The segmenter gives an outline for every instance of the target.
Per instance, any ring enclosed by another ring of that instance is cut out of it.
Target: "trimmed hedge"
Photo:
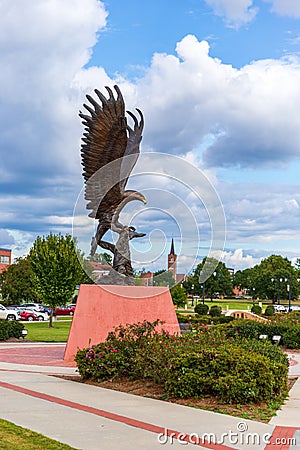
[[[256,304],[251,307],[251,312],[257,315],[260,315],[262,313],[262,309],[261,306],[260,306]]]
[[[107,337],[106,341],[90,348],[80,350],[75,357],[80,375],[84,378],[99,382],[117,377],[127,376],[133,379],[149,379],[158,384],[162,384],[169,396],[184,397],[214,396],[225,403],[244,403],[265,401],[275,397],[286,391],[287,382],[288,362],[287,358],[280,349],[268,342],[252,341],[246,339],[226,338],[227,329],[223,330],[219,327],[196,326],[193,333],[187,333],[182,336],[170,335],[166,332],[156,332],[155,328],[159,322],[151,323],[147,322],[119,327]]]
[[[190,324],[220,324],[232,322],[234,320],[236,320],[232,317],[223,315],[215,317],[211,317],[210,315],[202,315],[196,314],[192,316],[190,315],[178,314],[177,317],[179,323]]]
[[[8,339],[11,337],[20,338],[22,335],[22,330],[24,329],[24,325],[21,323],[17,321],[9,321],[2,319],[0,319],[0,341],[3,341]]]
[[[211,315],[213,317],[220,317],[222,312],[222,308],[219,306],[215,305],[211,307],[209,311],[209,315]]]
[[[273,305],[268,305],[265,310],[265,311],[264,315],[269,317],[270,316],[274,316],[275,313],[275,309]]]
[[[248,320],[238,320],[233,323],[228,324],[226,333],[227,337],[236,337],[253,338],[258,339],[261,334],[267,335],[271,342],[274,335],[280,335],[281,339],[280,344],[288,348],[292,348],[296,349],[300,348],[300,326],[299,322],[290,322],[289,320],[278,322],[274,321],[269,323],[264,323]]]
[[[205,304],[199,303],[195,306],[194,311],[194,312],[200,315],[207,315],[209,310],[209,306]]]

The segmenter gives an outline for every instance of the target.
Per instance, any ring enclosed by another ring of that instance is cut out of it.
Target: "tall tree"
[[[79,259],[80,255],[76,248],[76,244],[73,238],[68,234],[64,236],[60,234],[56,235],[51,233],[45,237],[37,237],[29,253],[30,263],[33,273],[33,280],[36,290],[47,304],[53,309],[50,318],[49,327],[52,327],[53,310],[58,306],[66,304],[73,295],[76,285],[80,283],[84,275]]]
[[[231,295],[233,287],[232,281],[232,277],[229,271],[224,263],[218,261],[213,258],[204,258],[202,262],[198,264],[193,274],[183,283],[188,292],[194,295],[201,296],[205,295],[212,299],[217,292],[221,295]],[[210,276],[202,283],[202,273],[204,269],[204,264],[206,271],[209,266],[211,266]],[[205,265],[206,261],[208,263]]]
[[[297,273],[296,269],[292,266],[291,261],[279,255],[271,255],[260,263],[257,269],[257,274],[255,282],[256,284],[255,289],[261,298],[266,297],[272,299],[273,303],[287,299],[288,294],[287,289],[287,285],[289,285],[291,290],[291,299],[296,298],[298,290]]]
[[[0,283],[3,302],[8,305],[13,304],[19,305],[23,302],[37,302],[40,300],[33,283],[33,275],[28,256],[23,258],[18,258],[15,264],[10,265],[5,271],[0,274]]]

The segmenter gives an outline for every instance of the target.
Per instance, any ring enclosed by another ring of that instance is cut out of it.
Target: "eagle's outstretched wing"
[[[139,109],[140,121],[131,112],[127,111],[134,121],[133,129],[127,125],[124,100],[118,85],[113,87],[118,95],[116,99],[110,87],[105,87],[110,97],[106,98],[100,91],[94,90],[101,104],[89,95],[85,96],[91,105],[83,104],[84,108],[88,111],[89,115],[80,112],[79,114],[85,127],[82,140],[81,152],[83,169],[83,175],[85,182],[85,198],[88,202],[87,209],[92,210],[89,216],[99,220],[99,224],[96,237],[97,243],[111,226],[112,218],[116,210],[120,211],[128,201],[137,199],[145,202],[145,198],[140,193],[133,191],[125,191],[126,183],[139,155],[139,147],[142,137],[142,132],[144,123],[142,114]]]
[[[95,92],[101,101],[101,105],[90,96],[86,96],[88,100],[94,108],[85,104],[83,105],[90,115],[79,113],[85,127],[85,131],[82,140],[81,152],[83,169],[83,175],[85,182],[85,199],[88,200],[87,208],[92,210],[90,217],[100,218],[103,213],[108,211],[113,207],[118,205],[122,199],[119,183],[120,164],[117,163],[110,167],[109,165],[124,156],[127,144],[127,122],[125,116],[125,106],[123,98],[119,89],[116,85],[117,98],[115,98],[111,89],[106,87],[109,94],[108,100],[102,93],[97,90]]]

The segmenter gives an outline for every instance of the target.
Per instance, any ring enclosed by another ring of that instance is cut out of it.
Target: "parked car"
[[[0,305],[0,319],[3,319],[11,321],[14,320],[19,320],[19,318],[18,311],[15,309],[8,309],[4,306],[1,303]]]
[[[286,312],[287,310],[285,306],[281,305],[274,305],[274,308],[275,312]]]
[[[20,309],[19,312],[20,320],[27,321],[33,321],[37,320],[37,314],[32,311],[25,309]]]
[[[41,305],[43,309],[43,312],[47,312],[49,316],[51,314],[52,308],[48,306],[42,305]]]
[[[43,321],[48,320],[48,314],[41,311],[39,311],[31,309],[24,309],[19,311],[19,315],[21,320],[32,321],[36,320],[39,321]]]
[[[296,305],[292,305],[290,308],[290,311],[300,311],[300,306]]]
[[[75,310],[75,306],[68,305],[66,306],[57,307],[55,310],[55,314],[58,315],[73,315]]]
[[[22,306],[20,307],[32,308],[37,309],[35,310],[42,311],[44,309],[43,305],[40,303],[25,303],[19,306]]]

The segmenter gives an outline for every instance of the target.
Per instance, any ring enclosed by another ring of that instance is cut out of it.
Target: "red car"
[[[55,309],[55,314],[58,315],[74,315],[75,307],[76,306],[67,305],[69,306],[62,306]]]
[[[19,312],[20,320],[29,321],[33,321],[38,320],[38,316],[34,312],[26,310],[24,310]]]

